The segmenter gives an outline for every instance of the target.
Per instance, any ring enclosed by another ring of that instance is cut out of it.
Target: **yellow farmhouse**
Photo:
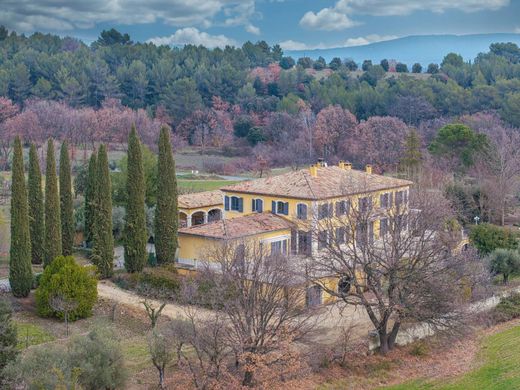
[[[379,219],[373,219],[364,233],[368,239],[376,239],[386,231],[385,210],[389,210],[398,205],[406,206],[411,182],[372,173],[371,165],[364,170],[354,170],[349,163],[340,162],[336,167],[321,162],[308,168],[276,176],[247,181],[224,187],[220,190],[179,196],[179,204],[181,228],[179,232],[179,252],[178,261],[180,266],[196,267],[199,262],[206,260],[204,254],[217,243],[234,241],[247,241],[260,244],[268,253],[313,257],[319,255],[321,243],[327,241],[330,230],[319,231],[321,225],[334,218],[348,218],[351,208],[369,207],[381,211]],[[335,231],[336,238],[345,232]]]

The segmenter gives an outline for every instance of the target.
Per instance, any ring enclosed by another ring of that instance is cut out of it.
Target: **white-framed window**
[[[380,207],[384,209],[387,209],[392,207],[393,199],[392,193],[385,193],[380,195]]]
[[[279,255],[281,254],[286,255],[288,252],[288,241],[289,240],[285,239],[284,240],[276,241],[271,242],[271,255]]]
[[[336,206],[335,204],[336,210],[336,216],[343,216],[347,214],[348,214],[350,203],[348,200],[343,200],[336,202]]]
[[[253,212],[262,213],[263,211],[263,200],[259,198],[254,198],[256,199],[252,199],[252,210]]]
[[[327,230],[323,230],[318,232],[318,249],[320,250],[326,248],[328,244],[329,233]]]
[[[227,211],[231,210],[234,211],[243,212],[243,198],[241,197],[234,196],[228,197],[230,196],[225,196],[224,198],[224,202],[225,210]]]
[[[372,205],[372,198],[369,196],[365,197],[363,197],[359,198],[359,205],[358,203],[359,211],[363,213],[364,213],[369,211]]]
[[[288,215],[289,213],[289,204],[288,202],[278,201],[272,201],[272,213],[277,214]]]
[[[331,218],[333,215],[333,204],[331,203],[327,203],[319,205],[318,214],[318,219],[320,219]]]
[[[386,236],[388,233],[388,219],[386,218],[382,218],[380,221],[379,232],[379,236],[382,237]]]
[[[306,204],[300,203],[298,204],[297,205],[297,218],[301,220],[305,220],[308,218],[307,213],[308,208]]]

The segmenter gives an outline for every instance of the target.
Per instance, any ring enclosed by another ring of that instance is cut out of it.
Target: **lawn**
[[[55,337],[48,332],[41,326],[37,324],[32,323],[16,322],[18,343],[18,349],[22,350],[30,346],[49,342],[55,340]]]
[[[188,192],[198,192],[216,190],[224,186],[235,184],[239,181],[225,180],[178,180],[178,185],[181,191]]]
[[[399,385],[385,388],[387,390],[475,390],[484,389],[489,390],[520,389],[520,326],[515,326],[506,330],[486,337],[482,342],[478,358],[481,363],[478,367],[462,376],[449,381],[434,381],[416,380]]]

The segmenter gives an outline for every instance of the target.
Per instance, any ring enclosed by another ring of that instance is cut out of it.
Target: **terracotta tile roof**
[[[242,182],[221,188],[222,191],[229,192],[246,193],[304,199],[315,200],[339,197],[359,193],[375,191],[410,185],[414,183],[409,181],[375,174],[369,174],[364,171],[349,169],[344,169],[337,166],[329,166],[327,167],[317,167],[317,176],[312,176],[308,168],[276,176]]]
[[[231,239],[244,237],[262,233],[270,232],[287,229],[290,229],[291,223],[282,217],[269,213],[258,213],[256,214],[250,214],[246,216],[212,222],[207,224],[188,227],[179,229],[180,234],[201,236],[218,239]]]
[[[190,209],[223,204],[223,195],[220,190],[216,190],[180,195],[178,198],[178,208]]]

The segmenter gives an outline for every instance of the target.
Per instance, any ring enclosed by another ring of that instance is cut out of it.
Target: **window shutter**
[[[230,201],[229,196],[225,196],[224,201],[225,205],[223,206],[225,206],[225,210],[228,211],[229,211],[229,209]]]
[[[276,214],[276,201],[272,201],[272,213],[275,214]]]
[[[238,198],[238,210],[239,212],[243,212],[243,198]]]
[[[256,207],[256,211],[260,213],[264,212],[263,211],[263,200],[261,199],[257,199],[256,202],[257,202]]]
[[[252,199],[252,211],[255,212],[256,210],[256,200],[254,199]]]
[[[285,202],[284,205],[284,214],[287,215],[289,214],[289,206],[288,202]]]

